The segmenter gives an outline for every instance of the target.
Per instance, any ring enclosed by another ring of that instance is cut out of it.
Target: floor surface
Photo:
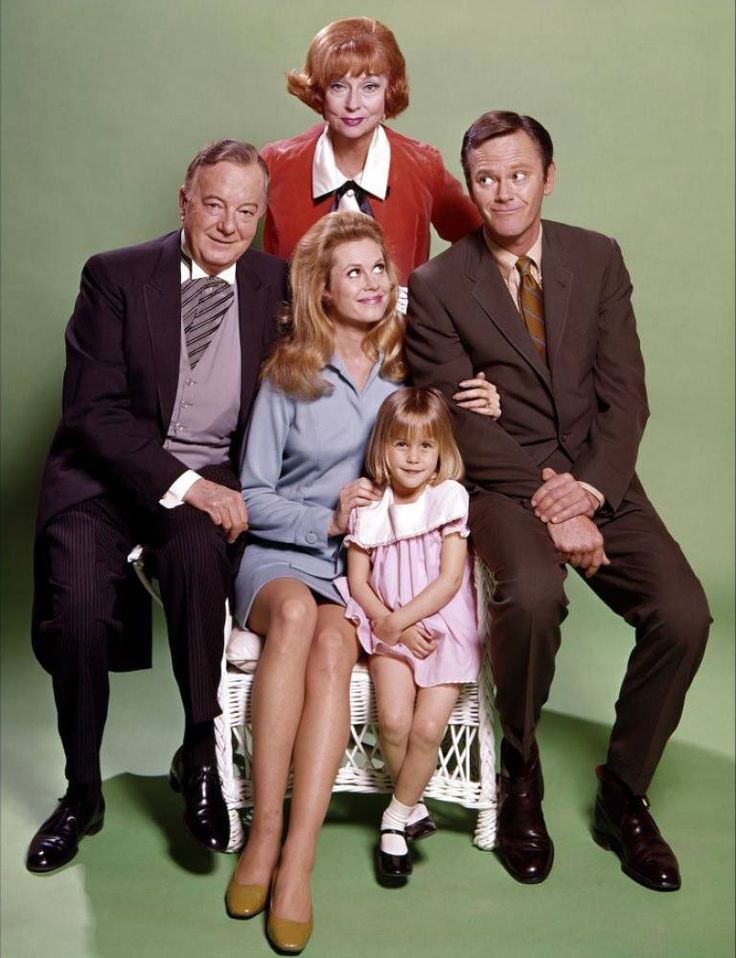
[[[670,744],[650,794],[657,821],[679,855],[684,887],[676,894],[654,894],[624,877],[614,856],[599,849],[589,837],[589,823],[595,784],[593,768],[605,753],[607,730],[603,725],[549,711],[539,734],[546,779],[545,815],[557,849],[552,876],[540,886],[520,886],[507,875],[494,855],[472,847],[473,814],[456,806],[434,802],[440,833],[419,845],[414,877],[404,888],[383,888],[372,869],[375,828],[385,799],[371,796],[335,796],[321,837],[314,881],[315,933],[307,953],[312,958],[453,958],[645,958],[730,958],[733,954],[733,843],[734,773],[731,758],[676,739]],[[222,898],[236,858],[201,851],[182,830],[180,799],[167,788],[166,771],[178,737],[178,705],[160,633],[155,668],[147,673],[113,677],[111,707],[104,750],[106,825],[99,835],[85,839],[74,862],[55,875],[40,877],[25,872],[23,858],[29,839],[62,791],[62,767],[48,679],[25,650],[6,657],[3,679],[2,844],[2,958],[198,958],[273,955],[263,933],[263,918],[241,923],[227,918]]]

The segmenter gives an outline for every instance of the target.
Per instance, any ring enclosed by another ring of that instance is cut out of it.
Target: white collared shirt
[[[181,250],[184,255],[181,260],[181,285],[186,281],[210,277],[210,274],[205,271],[191,256],[186,246],[184,231],[182,229],[180,240]],[[230,285],[235,285],[236,279],[236,268],[237,264],[234,263],[212,278],[220,279],[226,282]]]
[[[521,278],[516,266],[519,256],[496,243],[484,232],[485,241],[501,273],[503,279],[518,309],[520,309],[519,290]],[[525,255],[532,260],[531,275],[542,289],[542,227],[540,226],[538,237]]]
[[[372,138],[363,168],[355,177],[349,177],[340,171],[336,163],[328,126],[326,125],[316,144],[312,167],[312,197],[317,198],[338,189],[351,178],[368,193],[383,200],[387,194],[391,154],[390,143],[382,125],[378,123]],[[341,198],[338,209],[361,212],[353,192],[348,190]]]

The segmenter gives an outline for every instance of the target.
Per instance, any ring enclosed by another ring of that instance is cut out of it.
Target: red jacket
[[[410,272],[430,257],[430,222],[442,238],[454,242],[480,225],[478,213],[459,182],[446,171],[439,150],[385,128],[391,149],[388,191],[384,201],[370,194],[369,201],[376,219],[383,227],[397,270],[400,283],[406,285]],[[330,195],[317,201],[312,199],[312,165],[317,141],[325,125],[321,123],[297,136],[266,145],[260,152],[270,171],[269,206],[266,217],[263,244],[264,251],[289,259],[296,244],[310,227],[330,210],[332,199]]]

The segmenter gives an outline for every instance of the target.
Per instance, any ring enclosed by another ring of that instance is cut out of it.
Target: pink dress
[[[460,484],[452,480],[447,480],[436,486],[427,486],[415,503],[395,503],[391,489],[387,488],[381,500],[370,506],[352,510],[345,544],[355,543],[370,553],[371,567],[370,585],[387,607],[395,611],[410,601],[438,576],[443,536],[456,532],[467,538],[468,493]],[[389,647],[373,635],[369,619],[359,604],[351,598],[347,577],[337,578],[335,585],[347,603],[345,617],[356,623],[359,641],[367,653],[398,656],[411,666],[416,684],[421,687],[450,683],[474,682],[478,679],[481,657],[481,642],[477,621],[477,610],[471,559],[467,556],[461,588],[444,608],[420,622],[439,641],[434,651],[424,659],[418,659],[401,643]]]

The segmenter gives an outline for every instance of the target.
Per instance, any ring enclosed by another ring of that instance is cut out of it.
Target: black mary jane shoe
[[[405,836],[408,841],[418,841],[429,837],[437,832],[437,826],[431,814],[430,813],[415,822],[411,824],[407,824],[405,828]]]
[[[400,854],[391,854],[383,851],[379,844],[377,855],[378,869],[383,877],[392,879],[407,878],[412,874],[413,865],[410,853]],[[380,835],[394,834],[406,839],[406,831],[390,828],[380,829]]]

